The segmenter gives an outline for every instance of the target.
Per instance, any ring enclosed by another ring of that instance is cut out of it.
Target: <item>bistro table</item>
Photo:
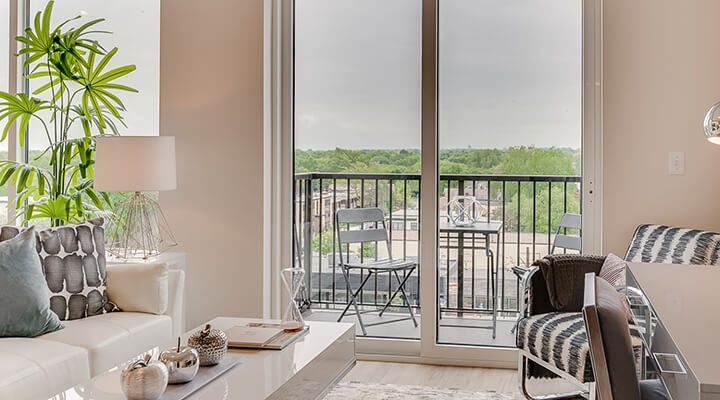
[[[503,223],[499,221],[477,222],[472,224],[459,226],[448,222],[446,218],[442,218],[439,224],[440,240],[446,239],[446,249],[455,248],[450,241],[456,238],[458,254],[457,259],[458,266],[457,271],[457,278],[458,282],[457,295],[458,300],[456,309],[449,308],[449,292],[445,310],[454,311],[461,315],[464,310],[464,250],[468,248],[473,250],[478,249],[484,249],[488,260],[489,278],[491,289],[491,294],[492,326],[475,326],[461,325],[457,327],[468,327],[488,329],[492,329],[492,339],[496,338],[497,314],[497,303],[498,281],[499,275],[496,268],[499,263],[500,243],[500,236],[503,230]],[[484,245],[475,246],[475,235],[481,235],[484,239]],[[491,246],[491,238],[494,234],[496,238],[496,248],[494,255]],[[473,281],[471,286],[472,294],[472,310],[475,304],[474,291],[475,282]],[[449,281],[449,256],[448,259],[448,273],[445,281]],[[470,237],[471,245],[466,246],[466,241]],[[474,264],[473,266],[473,280],[474,278]]]

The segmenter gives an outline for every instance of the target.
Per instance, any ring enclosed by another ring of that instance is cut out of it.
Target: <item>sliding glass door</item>
[[[527,265],[549,253],[558,223],[563,213],[580,213],[582,142],[582,2],[575,0],[440,0],[438,4],[437,105],[438,173],[438,258],[437,265],[438,343],[512,347],[515,343],[512,331],[519,309],[518,279],[509,269],[516,265]]]
[[[421,101],[421,13],[419,0],[295,0],[294,168],[295,260],[306,269],[307,291],[301,299],[308,320],[338,320],[349,301],[351,291],[357,290],[368,274],[367,269],[348,270],[349,288],[340,265],[340,251],[347,262],[362,264],[392,257],[417,263],[419,255],[419,196]],[[376,206],[383,211],[389,243],[375,242],[339,247],[333,217],[338,209]],[[420,329],[410,322],[382,323],[407,312],[406,305],[419,312],[418,269],[406,277],[407,299],[397,298],[383,318],[376,313],[367,313],[362,316],[369,326],[365,335],[359,327],[358,334],[372,337],[420,339]],[[357,300],[362,312],[381,307],[389,301],[398,284],[394,275],[384,273],[373,275],[358,293]],[[349,315],[341,320],[355,322],[357,317]]]
[[[376,274],[355,297],[365,323],[380,323],[356,332],[369,343],[380,344],[384,338],[403,339],[381,347],[383,352],[408,351],[407,340],[419,340],[415,355],[428,359],[481,360],[485,365],[510,366],[516,363],[512,327],[519,310],[519,280],[509,269],[515,265],[526,265],[550,252],[560,217],[565,213],[594,214],[594,196],[584,182],[594,182],[594,147],[597,124],[600,80],[597,53],[599,3],[592,0],[411,0],[358,2],[351,0],[294,0],[292,65],[294,164],[293,217],[293,260],[307,272],[306,291],[298,298],[308,319],[358,321],[355,315],[341,315],[364,278],[364,271],[353,271],[347,282],[341,271],[339,253],[342,249],[357,264],[389,258],[415,261],[420,266],[406,282],[406,296],[392,297],[399,287],[390,275]],[[390,246],[374,242],[341,249],[333,221],[337,209],[375,207],[383,210]],[[408,305],[421,316],[417,328],[406,318]],[[387,305],[382,316],[375,309]],[[582,232],[595,230],[590,224]]]

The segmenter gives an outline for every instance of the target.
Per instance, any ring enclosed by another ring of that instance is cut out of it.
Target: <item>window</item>
[[[583,117],[597,111],[587,99],[593,99],[594,85],[585,85],[589,97],[583,97],[583,76],[594,76],[595,60],[582,59],[600,44],[597,31],[584,38],[583,26],[598,26],[592,1],[577,0],[400,0],[394,1],[294,0],[294,35],[281,66],[284,72],[289,65],[293,81],[287,82],[280,76],[282,90],[292,91],[291,105],[294,111],[293,132],[295,179],[294,214],[297,236],[295,254],[303,254],[309,295],[301,300],[315,311],[340,315],[349,305],[345,280],[362,282],[363,274],[337,276],[336,263],[323,256],[337,251],[334,235],[315,228],[327,209],[311,215],[310,203],[315,195],[336,195],[332,207],[380,207],[385,213],[394,258],[418,258],[423,277],[409,276],[409,303],[422,313],[422,324],[386,324],[382,321],[363,335],[398,338],[421,338],[421,355],[448,358],[447,345],[514,347],[511,329],[519,311],[519,282],[509,268],[542,257],[550,251],[555,231],[562,214],[580,212],[582,182]],[[380,305],[389,282],[379,278],[363,289],[361,310]],[[358,245],[347,250],[361,261],[386,257],[381,249]],[[450,357],[467,358],[466,350],[457,346]],[[408,313],[388,304],[389,313]],[[588,125],[589,138],[596,132]],[[594,169],[586,178],[592,181]]]
[[[421,78],[421,2],[417,0],[295,0],[295,9],[295,93],[295,195],[295,213],[298,239],[309,270],[306,277],[316,283],[308,295],[314,303],[331,305],[346,298],[345,284],[337,262],[338,247],[332,225],[333,215],[337,209],[365,206],[381,208],[387,218],[400,207],[409,204],[417,211],[418,180],[403,181],[378,177],[377,172],[401,172],[416,175],[420,170]],[[419,250],[417,236],[407,234],[410,227],[394,216],[389,226],[391,246],[388,250],[384,243],[367,243],[350,248],[351,256],[360,260],[385,257],[391,252],[396,257],[416,257]],[[377,290],[365,292],[363,298],[375,304],[390,296],[388,275],[376,279]],[[363,274],[353,270],[351,280]],[[417,272],[410,280],[417,282]]]
[[[10,69],[10,52],[8,36],[13,34],[10,30],[10,0],[0,0],[0,27],[7,27],[0,36],[0,91],[7,92],[9,89]],[[8,199],[8,189],[7,184],[0,187],[0,224],[8,224],[8,211],[6,206]],[[0,145],[0,160],[8,160],[8,143],[6,139]]]
[[[151,136],[159,134],[159,38],[160,0],[131,0],[120,2],[102,2],[86,0],[64,0],[54,2],[51,23],[53,28],[66,20],[80,16],[81,20],[70,22],[68,26],[76,27],[95,19],[105,19],[99,24],[94,26],[91,30],[111,32],[110,34],[101,32],[92,33],[88,37],[97,39],[107,52],[117,47],[118,51],[111,60],[105,71],[119,66],[136,65],[135,71],[113,82],[138,89],[138,93],[127,92],[115,93],[124,103],[125,109],[120,111],[122,122],[115,121],[118,134],[127,135]],[[50,166],[50,153],[46,152],[50,144],[47,132],[36,120],[29,124],[29,140],[26,146],[27,162],[44,168]],[[33,93],[46,82],[42,79],[29,79],[29,95],[45,99],[49,98],[49,92]],[[47,6],[49,0],[25,0],[32,20],[36,14]],[[76,138],[84,136],[81,123],[74,123],[69,131],[68,138]],[[96,135],[100,133],[93,128],[91,134]],[[44,114],[43,119],[47,121],[50,114]],[[105,134],[113,134],[112,130],[108,129]],[[112,195],[117,200],[122,195]],[[47,225],[41,221],[35,225]]]
[[[297,172],[320,168],[327,172],[337,172],[348,165],[302,165],[302,159],[312,160],[312,155],[319,150],[392,149],[420,149],[420,28],[420,3],[416,0],[375,0],[367,1],[345,0],[297,0],[295,4],[295,145],[300,154],[296,166]],[[355,157],[355,153],[347,152],[346,157]],[[370,25],[377,29],[367,29]]]
[[[438,295],[447,301],[438,314],[438,343],[513,347],[515,339],[510,333],[518,309],[506,306],[517,305],[519,296],[517,280],[508,268],[514,265],[525,265],[549,253],[553,234],[564,212],[579,212],[580,196],[576,183],[581,181],[580,161],[582,152],[582,2],[574,0],[439,0],[438,5],[437,129],[439,168],[438,250],[445,259],[439,264]],[[481,329],[492,328],[492,335],[465,336],[455,327],[461,323]],[[458,230],[456,223],[465,224],[463,209],[475,223],[472,229]]]
[[[82,0],[63,0],[54,2],[52,24],[56,25],[70,18],[81,16],[84,22],[104,17],[104,22],[97,26],[99,30],[107,30],[112,34],[99,34],[95,36],[108,51],[117,46],[119,50],[111,61],[114,66],[133,64],[138,68],[123,79],[122,83],[137,89],[139,93],[128,93],[121,98],[127,109],[123,115],[126,126],[118,126],[121,135],[153,136],[159,134],[159,104],[160,0],[125,0],[121,2]],[[31,128],[30,143],[31,157],[47,147],[47,139],[41,131]],[[48,0],[29,0],[32,16],[47,6]],[[82,130],[78,127],[72,134],[76,136],[82,135]],[[30,86],[30,92],[35,91],[36,87]],[[40,81],[31,81],[32,85]]]

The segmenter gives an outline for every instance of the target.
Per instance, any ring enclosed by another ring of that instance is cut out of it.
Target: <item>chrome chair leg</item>
[[[594,385],[590,384],[590,390],[589,394],[581,391],[534,396],[527,391],[527,367],[528,359],[521,353],[519,353],[519,364],[518,372],[519,384],[522,395],[528,400],[595,400],[594,391]]]

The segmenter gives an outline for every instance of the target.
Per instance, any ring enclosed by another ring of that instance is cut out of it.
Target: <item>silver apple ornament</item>
[[[166,389],[168,382],[168,371],[165,365],[161,362],[156,360],[152,361],[150,355],[146,354],[143,360],[139,360],[134,362],[124,369],[121,375],[121,387],[123,392],[128,400],[156,400],[160,398]]]
[[[186,383],[191,381],[196,375],[200,366],[198,353],[194,348],[182,346],[179,336],[177,346],[161,353],[159,359],[167,367],[169,376],[168,383],[173,384]]]
[[[188,346],[196,349],[200,358],[200,366],[203,367],[216,365],[220,362],[227,352],[227,337],[223,330],[213,329],[210,324],[206,324],[205,328],[191,335],[188,340]]]

